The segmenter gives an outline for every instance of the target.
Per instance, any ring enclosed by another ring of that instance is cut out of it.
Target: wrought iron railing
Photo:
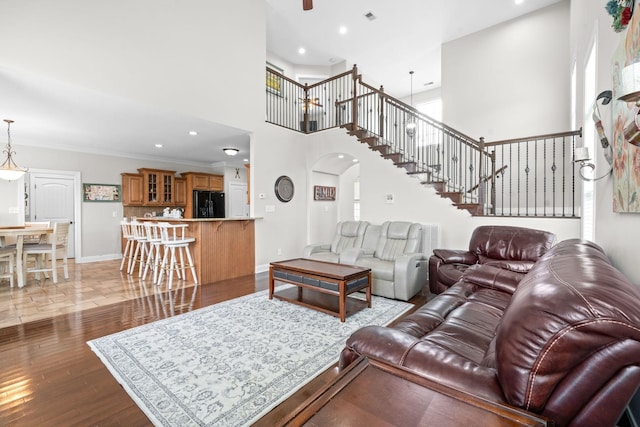
[[[576,131],[503,141],[485,142],[483,138],[476,140],[440,122],[420,113],[410,106],[385,93],[383,88],[377,89],[364,83],[355,65],[352,70],[311,85],[302,85],[267,67],[267,98],[266,121],[303,133],[311,133],[341,126],[348,129],[360,139],[423,182],[437,185],[438,192],[453,199],[458,206],[476,206],[471,210],[474,214],[499,216],[577,217],[576,186],[576,175],[573,164],[573,153],[581,131]]]

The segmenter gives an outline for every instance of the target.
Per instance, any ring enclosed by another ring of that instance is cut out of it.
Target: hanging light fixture
[[[417,124],[414,121],[413,117],[411,115],[407,121],[406,128],[406,132],[409,138],[413,138],[416,132],[416,128]],[[413,110],[413,103],[412,99],[413,95],[413,77],[414,71],[409,71],[411,84],[410,101],[410,105]],[[410,114],[412,114],[411,111]]]
[[[18,179],[28,170],[18,167],[12,157],[15,153],[12,148],[11,144],[10,125],[15,121],[8,119],[3,119],[7,124],[8,128],[7,133],[8,137],[7,142],[7,146],[3,152],[6,154],[6,158],[0,167],[0,179],[9,180],[9,181]]]

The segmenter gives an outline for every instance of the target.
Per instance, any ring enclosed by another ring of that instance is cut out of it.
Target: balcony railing
[[[578,217],[576,195],[577,175],[573,164],[574,150],[582,132],[576,131],[486,143],[483,138],[476,140],[419,112],[410,106],[385,93],[383,88],[377,89],[363,82],[354,65],[352,70],[311,85],[302,85],[267,67],[267,94],[266,121],[301,133],[311,133],[342,126],[348,128],[361,140],[426,184],[434,184],[441,195],[449,197],[460,207],[475,206],[469,210],[478,215],[505,216]]]

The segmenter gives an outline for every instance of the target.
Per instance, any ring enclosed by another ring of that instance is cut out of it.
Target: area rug
[[[90,341],[87,343],[155,426],[237,426],[250,425],[337,361],[340,352],[351,333],[365,325],[386,325],[410,309],[412,304],[373,296],[372,308],[365,308],[347,318],[343,324],[334,316],[277,299],[269,300],[267,291],[263,291]]]

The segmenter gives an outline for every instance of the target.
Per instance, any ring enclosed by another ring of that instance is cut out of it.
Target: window
[[[417,104],[416,108],[419,112],[428,116],[440,122],[442,121],[442,102],[440,98],[437,98],[429,101]],[[440,138],[438,138],[438,130],[430,126],[426,126],[426,133],[419,135],[417,145],[422,146],[435,145],[441,143]]]
[[[596,96],[596,43],[594,39],[584,70],[584,90],[583,111],[584,115],[583,124],[583,145],[588,148],[592,156],[594,155],[595,131],[594,123],[591,116],[592,106]],[[593,181],[582,181],[582,197],[581,220],[581,238],[593,241],[595,232],[595,189]]]

